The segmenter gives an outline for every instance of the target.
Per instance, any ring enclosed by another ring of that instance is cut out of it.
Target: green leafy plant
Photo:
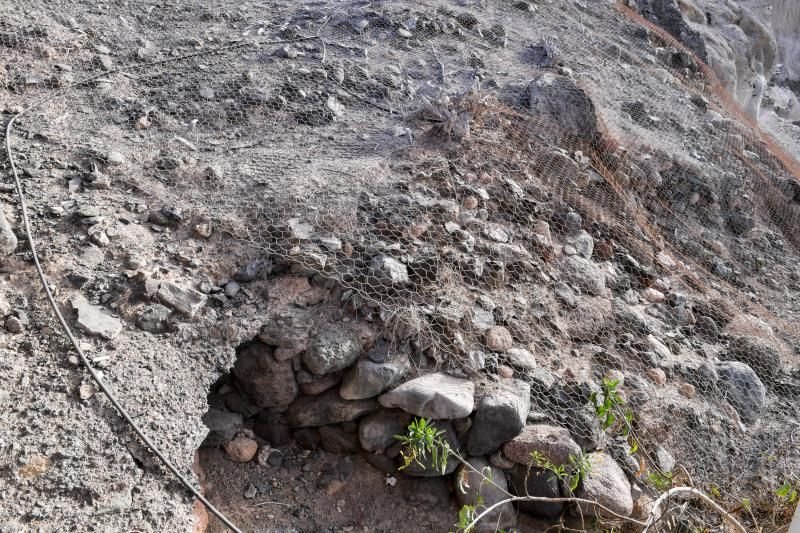
[[[601,423],[603,430],[609,430],[616,424],[619,428],[619,433],[623,436],[628,438],[631,454],[638,452],[638,442],[630,436],[633,419],[633,412],[625,405],[625,401],[622,397],[618,389],[621,380],[614,380],[603,377],[600,394],[596,391],[591,393],[590,398],[596,414]]]
[[[646,477],[647,482],[656,489],[662,492],[669,490],[672,486],[673,482],[673,476],[671,472],[649,472]]]
[[[575,492],[581,481],[591,472],[591,465],[587,456],[583,451],[578,455],[569,454],[569,465],[555,465],[539,451],[533,451],[531,454],[531,466],[550,471],[553,475],[552,479],[557,479],[563,482],[569,487],[571,492]]]
[[[408,425],[406,435],[394,435],[396,439],[404,445],[401,455],[403,460],[400,470],[406,469],[412,464],[416,464],[424,469],[429,468],[423,461],[427,462],[429,456],[431,460],[431,465],[445,475],[450,452],[450,447],[443,437],[444,432],[440,430],[428,420],[419,418],[414,420]]]
[[[781,499],[786,503],[790,504],[795,502],[798,498],[798,487],[790,480],[786,480],[780,487],[775,490],[776,496]]]

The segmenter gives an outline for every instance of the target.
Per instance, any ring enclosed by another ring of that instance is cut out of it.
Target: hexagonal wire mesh
[[[536,416],[565,426],[586,450],[603,444],[654,494],[665,472],[710,492],[728,507],[773,498],[771,490],[796,468],[797,385],[787,375],[798,331],[779,289],[798,261],[799,166],[747,118],[701,62],[668,35],[624,9],[563,1],[537,7],[527,3],[483,2],[462,10],[443,2],[340,2],[276,5],[267,14],[247,4],[222,16],[206,2],[185,2],[158,16],[142,5],[93,7],[76,1],[55,13],[42,3],[27,1],[0,23],[6,107],[36,105],[19,123],[13,145],[23,154],[28,193],[33,196],[52,175],[63,180],[63,197],[42,200],[74,207],[84,204],[86,190],[112,188],[111,197],[131,211],[157,206],[149,221],[158,232],[177,220],[189,221],[199,239],[217,231],[247,243],[268,258],[314,272],[346,288],[342,306],[384,324],[389,341],[408,347],[417,365],[442,367],[467,376],[511,371],[531,384]],[[629,439],[621,438],[623,421],[603,431],[589,401],[602,376],[625,379],[621,389],[634,415]],[[698,525],[720,522],[701,508],[675,502],[676,516]],[[102,244],[113,221],[84,218],[92,241]],[[498,324],[511,334],[496,336]],[[34,224],[44,226],[41,208]],[[759,277],[768,265],[773,277]]]

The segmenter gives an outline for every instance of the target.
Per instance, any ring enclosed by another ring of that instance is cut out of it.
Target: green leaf
[[[782,498],[784,498],[788,497],[792,489],[791,484],[787,481],[779,488],[775,491],[776,495]]]

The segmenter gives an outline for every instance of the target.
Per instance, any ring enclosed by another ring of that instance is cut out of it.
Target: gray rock
[[[569,464],[569,455],[580,455],[581,449],[571,436],[568,430],[560,427],[542,424],[527,425],[520,434],[503,446],[503,452],[511,460],[519,464],[528,465],[531,457],[530,453],[536,451],[542,453],[545,458],[556,465],[562,465]]]
[[[123,326],[121,321],[117,318],[113,317],[111,313],[98,306],[91,305],[83,296],[79,295],[72,298],[70,301],[71,306],[77,313],[77,317],[76,324],[78,328],[92,335],[96,335],[108,340],[115,338],[122,330]]]
[[[243,426],[243,420],[240,414],[214,408],[210,408],[202,417],[203,422],[210,431],[204,442],[205,446],[219,446],[233,439]]]
[[[530,386],[525,382],[518,380],[505,380],[491,385],[479,391],[474,420],[467,443],[467,450],[470,455],[476,456],[489,454],[497,450],[501,445],[517,436],[525,425],[527,415],[530,409]]]
[[[354,433],[348,433],[338,426],[323,426],[319,428],[319,434],[322,448],[328,453],[341,454],[353,454],[358,453],[359,447],[358,436]]]
[[[453,377],[440,373],[434,373],[406,382],[395,389],[380,396],[379,401],[382,406],[389,408],[395,407],[420,417],[435,419],[454,419],[466,417],[474,410],[474,384],[469,381]]]
[[[719,329],[715,321],[711,317],[705,316],[699,316],[696,321],[695,330],[698,336],[713,343],[717,342],[719,335]]]
[[[471,314],[471,325],[478,331],[484,331],[494,326],[495,325],[494,316],[491,310],[487,310],[479,306],[473,306]]]
[[[578,254],[587,260],[591,258],[594,250],[594,241],[591,235],[584,230],[581,230],[575,237],[571,239],[571,243],[575,248]]]
[[[169,319],[172,312],[166,307],[159,304],[153,304],[148,306],[138,315],[136,323],[141,330],[153,333],[163,333],[167,331],[169,327]]]
[[[726,361],[715,364],[715,368],[719,377],[719,383],[728,401],[738,413],[743,422],[748,423],[755,422],[766,405],[766,390],[763,384],[751,367],[741,362]]]
[[[587,293],[594,296],[602,295],[606,290],[606,278],[605,274],[596,264],[591,261],[579,256],[566,256],[559,262],[565,279]]]
[[[370,266],[374,276],[380,281],[391,286],[405,284],[409,282],[409,275],[406,265],[394,258],[385,254],[379,254],[373,258]]]
[[[367,415],[359,422],[359,441],[363,449],[370,452],[384,450],[392,446],[398,442],[394,435],[405,434],[408,426],[413,416],[398,410],[381,410]]]
[[[231,281],[226,284],[224,288],[224,293],[228,298],[232,298],[236,296],[239,292],[241,288],[240,284],[235,281]]]
[[[512,348],[504,354],[506,361],[513,367],[523,370],[533,370],[538,366],[534,355],[529,350],[522,348]]]
[[[251,398],[254,404],[261,408],[289,405],[297,397],[298,389],[291,361],[279,361],[275,359],[272,348],[262,342],[254,341],[239,349],[236,361],[232,370],[243,391]]]
[[[378,402],[373,399],[350,401],[342,399],[334,388],[318,396],[308,396],[299,398],[290,405],[286,415],[286,419],[291,427],[313,427],[334,424],[354,420],[379,408]]]
[[[18,240],[6,218],[2,204],[0,204],[0,258],[6,257],[14,252],[18,244]]]
[[[207,300],[207,296],[196,290],[184,287],[170,281],[164,281],[159,284],[156,296],[159,301],[191,319],[195,318],[200,311],[206,304]]]
[[[356,366],[347,371],[344,376],[339,391],[341,397],[350,400],[369,398],[376,396],[400,382],[411,368],[410,362],[406,354],[399,354],[394,360],[383,363],[377,363],[367,360],[359,361]]]
[[[561,497],[558,480],[551,471],[532,467],[529,471],[528,466],[516,465],[511,475],[511,492],[516,495],[549,498],[557,498]],[[538,517],[552,519],[560,517],[566,505],[560,502],[523,501],[518,504],[520,511]]]
[[[345,327],[329,324],[320,330],[310,341],[307,349],[303,355],[303,363],[314,374],[321,375],[341,370],[348,367],[356,360],[362,349],[360,338],[355,332]]]
[[[260,328],[259,339],[263,342],[278,347],[276,355],[279,359],[287,359],[306,350],[309,340],[310,331],[314,323],[313,316],[309,310],[295,307],[287,307],[274,315]]]
[[[562,282],[558,282],[553,286],[554,293],[557,299],[563,304],[569,307],[573,308],[577,306],[577,298],[573,290],[566,284]]]
[[[591,99],[571,78],[553,73],[548,71],[544,71],[528,84],[523,94],[522,103],[537,120],[546,122],[557,129],[560,135],[570,135],[589,140],[593,140],[598,132],[594,105]],[[563,98],[568,94],[570,98]]]
[[[729,350],[724,359],[742,362],[748,365],[754,370],[761,380],[768,382],[774,381],[781,374],[781,358],[777,349],[768,341],[762,338],[750,336],[741,336],[733,339],[730,344]]]
[[[619,298],[615,298],[612,305],[614,318],[614,328],[621,333],[631,333],[637,335],[649,335],[653,330],[650,320],[641,310],[636,307],[629,305]]]
[[[492,465],[484,457],[471,457],[466,459],[475,470],[470,469],[464,465],[460,465],[455,472],[454,478],[457,488],[455,492],[457,501],[460,507],[465,505],[476,506],[480,498],[482,507],[487,508],[507,498],[507,484],[505,473]],[[512,504],[508,502],[499,506],[480,521],[475,528],[475,532],[495,533],[498,529],[508,531],[516,526],[516,514]],[[492,483],[484,482],[484,476],[488,476]]]
[[[578,497],[594,501],[623,516],[630,516],[633,511],[633,502],[631,494],[631,486],[625,474],[610,455],[603,452],[594,452],[587,455],[591,467],[588,473],[584,478],[576,494]],[[579,504],[585,516],[603,516],[603,511],[595,506],[587,504]]]
[[[664,472],[673,472],[676,465],[676,460],[666,449],[661,446],[655,446],[655,458],[659,469]]]

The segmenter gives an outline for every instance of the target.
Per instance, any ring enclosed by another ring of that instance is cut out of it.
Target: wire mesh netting
[[[200,242],[217,232],[250,245],[267,260],[310,271],[345,288],[342,306],[384,325],[386,341],[408,350],[416,366],[441,368],[465,376],[511,374],[530,383],[536,416],[567,428],[585,451],[603,447],[654,496],[674,479],[693,483],[731,509],[739,507],[741,521],[751,524],[769,509],[776,525],[789,520],[791,504],[780,507],[775,491],[797,474],[797,308],[800,189],[798,164],[746,116],[699,59],[668,35],[626,9],[609,3],[447,2],[319,2],[215,7],[200,1],[153,6],[60,3],[58,8],[27,0],[0,22],[2,101],[12,112],[36,105],[19,120],[12,143],[21,158],[38,228],[57,227],[60,208],[78,212],[89,240],[101,246],[113,239],[118,221],[86,211],[93,191],[108,190],[121,212],[148,213],[147,223],[156,231],[187,222]],[[633,418],[603,427],[591,402],[603,378],[617,381]],[[676,500],[673,520],[696,527],[721,527],[721,518],[694,504]],[[55,179],[61,196],[42,197]]]

